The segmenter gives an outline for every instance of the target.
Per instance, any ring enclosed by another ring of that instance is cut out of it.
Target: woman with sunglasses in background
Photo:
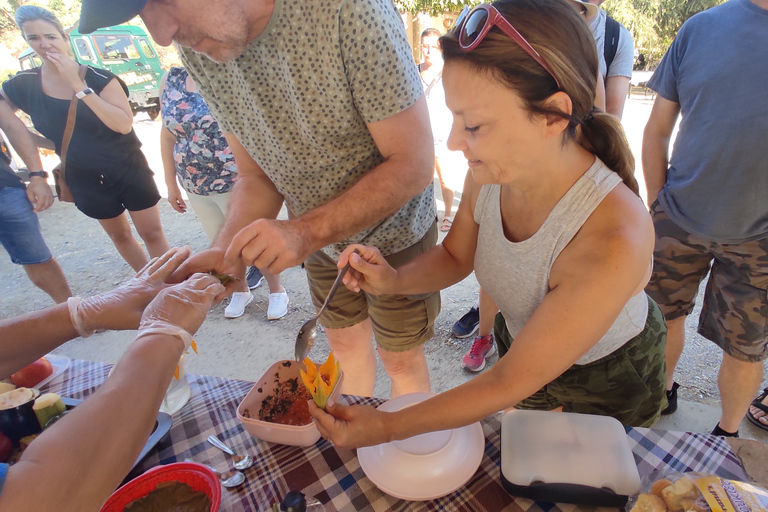
[[[416,294],[446,288],[475,271],[479,283],[497,303],[503,316],[497,317],[497,343],[504,356],[491,369],[460,386],[393,414],[365,406],[330,405],[324,411],[309,405],[322,434],[343,448],[373,445],[426,432],[461,427],[507,408],[558,410],[613,416],[626,425],[651,426],[666,406],[664,360],[666,328],[659,309],[643,292],[650,274],[654,239],[652,221],[637,192],[632,154],[619,124],[613,117],[594,108],[597,58],[594,41],[586,24],[565,0],[507,0],[479,6],[457,21],[456,30],[440,39],[445,62],[443,76],[447,104],[455,116],[448,146],[464,152],[470,166],[457,216],[443,243],[395,270],[388,265],[374,247],[352,245],[340,256],[339,267],[350,261],[351,269],[344,279],[348,288],[376,294]]]

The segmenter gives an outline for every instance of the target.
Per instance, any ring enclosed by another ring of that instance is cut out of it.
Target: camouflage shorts
[[[651,207],[656,234],[653,275],[645,291],[660,305],[667,321],[689,315],[693,310],[700,283],[709,274],[699,319],[698,332],[721,347],[728,355],[745,362],[758,362],[764,360],[768,354],[768,239],[736,244],[719,244],[688,233],[677,226],[655,202]]]
[[[665,348],[667,331],[665,321],[659,307],[649,298],[648,316],[644,330],[616,351],[594,362],[584,365],[574,365],[535,394],[514,406],[519,409],[552,410],[562,406],[564,411],[614,417],[626,426],[650,427],[659,419],[661,411],[667,407],[666,392]],[[496,315],[494,332],[501,355],[505,354],[513,340],[500,313]]]

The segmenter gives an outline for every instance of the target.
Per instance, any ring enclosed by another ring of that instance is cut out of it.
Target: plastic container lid
[[[560,412],[515,410],[503,415],[501,430],[501,461],[502,483],[510,493],[540,500],[599,505],[626,501],[626,497],[638,493],[641,484],[639,474],[622,424],[612,417]]]

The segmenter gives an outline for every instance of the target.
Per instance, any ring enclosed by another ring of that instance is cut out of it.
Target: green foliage
[[[473,1],[469,0],[395,0],[395,4],[401,12],[408,12],[413,15],[422,12],[435,16],[445,13],[458,12],[466,5],[474,5],[480,3],[480,0]]]
[[[641,53],[645,54],[649,67],[654,67],[661,59],[677,33],[684,22],[692,16],[707,9],[723,3],[726,0],[610,0],[602,5],[606,12],[624,25],[633,36],[635,46]]]

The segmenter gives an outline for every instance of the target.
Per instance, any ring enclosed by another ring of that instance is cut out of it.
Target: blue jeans
[[[30,265],[44,263],[51,259],[52,255],[42,236],[38,219],[23,188],[6,187],[0,189],[0,242],[9,254],[13,263],[21,265]]]

